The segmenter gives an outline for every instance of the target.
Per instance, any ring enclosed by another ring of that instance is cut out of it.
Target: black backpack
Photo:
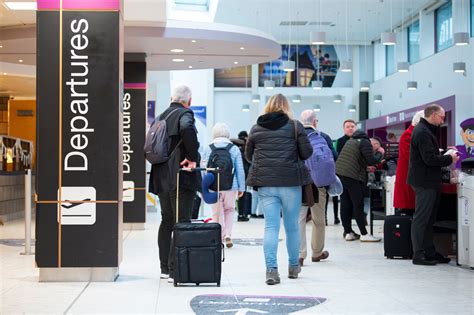
[[[230,149],[232,148],[233,144],[229,143],[227,146],[218,148],[213,144],[210,145],[211,150],[212,150],[207,163],[207,168],[219,168],[220,180],[219,190],[222,191],[229,190],[232,188],[234,173],[233,163],[232,158],[230,153]],[[217,175],[216,180],[210,187],[210,190],[217,191]]]
[[[171,154],[169,154],[168,149],[168,137],[166,120],[175,112],[179,109],[174,109],[167,115],[162,119],[158,119],[162,117],[161,116],[155,119],[150,128],[146,136],[144,147],[144,152],[146,160],[153,164],[158,164],[166,162]],[[180,143],[178,143],[177,148]]]

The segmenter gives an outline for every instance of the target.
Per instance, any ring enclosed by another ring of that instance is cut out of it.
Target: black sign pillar
[[[123,183],[124,229],[144,230],[146,218],[146,163],[144,158],[143,151],[146,127],[146,69],[145,54],[139,53],[125,53],[124,78],[123,113]]]
[[[121,0],[37,0],[37,115],[36,240],[36,262],[40,270],[39,281],[113,281],[118,275],[118,268],[122,259],[122,120],[123,41]]]

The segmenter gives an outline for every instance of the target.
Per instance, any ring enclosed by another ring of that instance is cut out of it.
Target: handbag
[[[315,200],[313,187],[313,183],[311,181],[310,183],[302,185],[302,204],[306,206],[311,207],[315,204]],[[297,150],[296,154],[297,156],[297,167],[298,177],[302,179],[309,176],[309,172],[305,164],[302,160],[299,159],[298,149],[297,136],[297,125],[296,121],[293,120],[295,138]],[[317,194],[317,189],[316,192]]]

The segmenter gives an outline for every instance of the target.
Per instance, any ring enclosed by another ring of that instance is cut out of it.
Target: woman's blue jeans
[[[259,203],[259,207],[263,212],[265,218],[264,251],[266,265],[267,269],[278,267],[277,261],[278,241],[281,220],[280,214],[281,212],[286,235],[286,244],[289,260],[289,265],[297,267],[298,263],[300,240],[299,227],[298,220],[301,203],[302,193],[301,186],[292,186],[290,187],[259,187],[258,193]]]

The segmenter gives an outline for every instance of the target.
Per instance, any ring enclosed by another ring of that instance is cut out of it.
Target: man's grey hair
[[[443,110],[443,108],[437,104],[430,104],[432,105],[428,105],[424,110],[424,116],[425,118],[429,118],[434,113],[436,113],[442,110]]]
[[[302,112],[300,116],[300,119],[303,125],[312,125],[313,123],[316,119],[316,115],[312,109],[307,109]]]
[[[192,96],[192,92],[191,92],[190,88],[184,85],[182,85],[174,88],[173,93],[172,91],[171,101],[174,102],[184,103],[188,103]]]
[[[425,111],[421,110],[417,112],[416,112],[413,117],[412,120],[411,124],[414,126],[416,126],[419,122],[421,117],[422,118],[424,116],[424,112]]]
[[[213,140],[214,139],[220,137],[230,138],[230,133],[228,125],[224,123],[216,123],[213,128],[212,131]]]

